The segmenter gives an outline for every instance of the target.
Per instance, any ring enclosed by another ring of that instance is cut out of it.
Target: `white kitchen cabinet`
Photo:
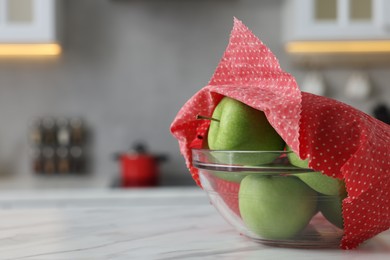
[[[47,43],[59,42],[58,31],[58,23],[57,10],[58,4],[56,0],[0,0],[0,43]]]
[[[305,41],[310,40],[314,41],[323,40],[381,40],[390,38],[390,17],[388,14],[390,10],[390,1],[386,0],[285,0],[284,25],[284,37],[286,42],[293,41]]]
[[[390,17],[388,14],[390,10],[390,0],[285,0],[283,17],[284,21],[283,32],[283,39],[285,43],[285,49],[295,63],[308,67],[315,67],[325,65],[334,65],[338,64],[352,66],[388,65],[390,62]]]

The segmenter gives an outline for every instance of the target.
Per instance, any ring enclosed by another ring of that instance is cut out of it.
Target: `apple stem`
[[[220,122],[220,120],[214,118],[201,115],[197,115],[196,118],[198,120],[210,120],[218,122]]]

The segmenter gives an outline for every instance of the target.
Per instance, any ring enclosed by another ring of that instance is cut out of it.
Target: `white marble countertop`
[[[337,260],[390,259],[390,231],[385,232],[366,243],[357,250],[345,251],[336,249],[320,250],[291,249],[268,247],[251,241],[235,232],[208,202],[205,193],[198,188],[163,188],[148,190],[114,190],[24,191],[0,192],[0,259],[146,259],[241,259],[328,259]]]

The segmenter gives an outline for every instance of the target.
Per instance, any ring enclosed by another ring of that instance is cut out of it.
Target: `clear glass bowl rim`
[[[241,165],[227,164],[212,162],[206,162],[199,160],[194,159],[200,156],[198,155],[224,154],[246,154],[250,155],[273,154],[285,155],[286,156],[293,152],[284,150],[282,151],[254,151],[232,150],[218,150],[206,149],[192,148],[192,162],[195,168],[206,170],[226,172],[259,172],[280,173],[299,173],[314,172],[314,170],[307,168],[301,168],[290,164],[288,165]]]

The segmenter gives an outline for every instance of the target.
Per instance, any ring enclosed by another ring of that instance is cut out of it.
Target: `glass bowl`
[[[199,171],[200,182],[210,201],[220,214],[241,234],[253,240],[267,245],[285,247],[308,248],[335,248],[339,247],[343,231],[342,227],[343,223],[341,208],[341,201],[346,196],[341,193],[329,195],[319,192],[304,176],[316,174],[313,170],[306,168],[299,168],[290,164],[287,151],[222,151],[202,149],[192,149],[193,164]]]

